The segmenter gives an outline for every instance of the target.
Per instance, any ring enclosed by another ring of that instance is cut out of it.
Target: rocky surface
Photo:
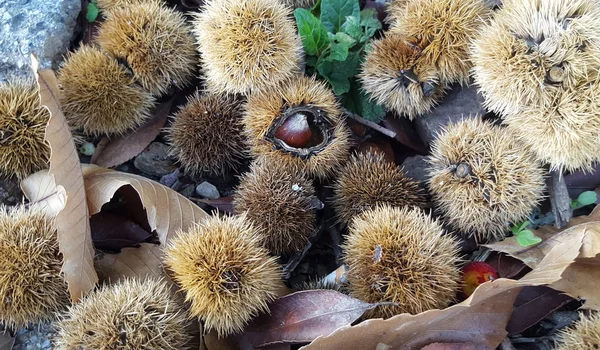
[[[17,332],[14,345],[12,350],[21,350],[44,349],[52,349],[51,339],[54,335],[53,325],[50,323],[45,323],[36,325],[26,329],[22,329]]]
[[[210,183],[206,181],[204,181],[196,187],[195,192],[200,196],[204,198],[211,199],[216,199],[220,198],[220,195],[218,190],[217,187]]]
[[[176,167],[173,162],[168,156],[169,148],[166,144],[159,142],[153,142],[140,154],[135,158],[134,165],[138,170],[146,174],[157,177],[161,177],[174,171]]]
[[[68,49],[72,40],[75,36],[76,20],[81,10],[81,0],[0,0],[0,81],[13,75],[29,75],[30,54],[34,53],[38,58],[42,68],[56,67]]]

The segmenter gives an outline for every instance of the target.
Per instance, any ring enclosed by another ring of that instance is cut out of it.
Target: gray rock
[[[195,192],[195,186],[193,185],[189,185],[179,192],[179,193],[187,198],[189,198],[193,196]]]
[[[30,54],[35,54],[40,62],[40,68],[57,67],[69,47],[71,42],[75,36],[76,20],[81,10],[81,0],[0,0],[0,80],[13,75],[33,75],[30,71]]]
[[[482,95],[477,92],[477,87],[473,85],[461,87],[460,85],[453,85],[451,89],[438,106],[434,107],[430,112],[415,119],[415,124],[418,134],[426,145],[429,145],[437,133],[450,122],[455,122],[460,120],[469,118],[480,117],[487,113],[483,105],[484,100]]]
[[[204,198],[211,199],[216,199],[220,198],[220,195],[218,189],[212,184],[206,181],[203,182],[197,186],[195,190],[198,195]]]
[[[14,350],[37,349],[51,349],[52,347],[51,340],[55,334],[54,324],[47,322],[34,325],[30,327],[22,329],[18,331],[15,339],[15,343],[12,349]]]
[[[153,176],[160,177],[170,173],[176,169],[176,167],[168,155],[169,147],[165,144],[158,142],[153,142],[140,154],[134,159],[134,166],[143,173]]]
[[[427,156],[418,155],[416,156],[406,158],[402,164],[404,175],[418,182],[425,189],[428,176],[427,169],[430,166],[427,162]]]
[[[0,204],[11,206],[21,203],[23,195],[19,185],[19,181],[15,176],[10,178],[6,178],[0,179]]]

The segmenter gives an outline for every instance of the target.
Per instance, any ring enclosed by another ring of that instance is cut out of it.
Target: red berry
[[[463,293],[465,297],[469,297],[480,284],[497,279],[499,276],[496,270],[490,265],[484,262],[474,262],[467,265],[463,268]]]
[[[288,118],[282,125],[278,127],[274,134],[276,138],[284,142],[291,147],[300,148],[305,148],[311,139],[312,135],[307,119],[306,115],[300,113],[296,113]]]

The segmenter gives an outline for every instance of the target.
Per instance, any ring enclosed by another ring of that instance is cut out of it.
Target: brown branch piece
[[[349,118],[363,125],[379,132],[382,134],[391,138],[395,138],[397,133],[384,127],[378,124],[371,121],[367,120],[356,114],[351,112],[344,108],[342,113]]]
[[[567,188],[564,175],[563,177],[562,171],[552,170],[550,172],[550,176],[547,181],[552,210],[555,217],[555,227],[560,229],[566,226],[572,216],[571,200]]]

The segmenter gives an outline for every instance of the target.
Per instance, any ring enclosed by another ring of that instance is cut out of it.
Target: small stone
[[[22,192],[20,188],[18,179],[15,177],[8,178],[0,178],[0,204],[12,206],[22,202]]]
[[[93,143],[87,142],[80,146],[79,151],[82,154],[86,156],[92,156],[95,152],[95,147]]]
[[[195,188],[193,185],[189,185],[186,187],[181,191],[179,193],[187,198],[189,198],[193,196],[195,192]]]
[[[198,185],[195,190],[198,195],[204,198],[211,199],[216,199],[220,198],[220,195],[218,189],[212,184],[206,181]]]
[[[180,176],[180,172],[179,169],[175,169],[174,171],[168,174],[162,176],[159,181],[162,184],[168,187],[172,187],[178,180]]]
[[[176,169],[176,167],[168,156],[169,146],[163,143],[157,142],[153,142],[140,154],[134,159],[134,166],[143,173],[160,178],[162,176],[170,173]]]
[[[415,125],[418,133],[424,143],[428,146],[442,128],[451,122],[457,122],[463,119],[481,117],[487,113],[483,105],[484,100],[482,95],[477,92],[477,88],[473,85],[469,86],[452,85],[451,89],[438,106],[434,107],[431,111],[419,117],[415,118]]]
[[[46,348],[50,348],[51,344],[51,343],[49,339],[45,339],[42,343],[41,345],[44,349]]]
[[[402,164],[403,172],[405,176],[419,183],[421,187],[425,188],[428,177],[428,172],[427,170],[429,166],[426,156],[419,155],[415,156],[406,158]]]

